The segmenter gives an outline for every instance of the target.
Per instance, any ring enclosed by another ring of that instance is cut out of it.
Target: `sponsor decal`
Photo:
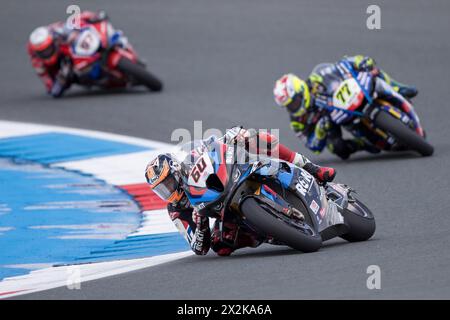
[[[302,170],[298,178],[298,183],[296,184],[296,188],[299,193],[303,196],[306,196],[306,193],[309,192],[310,189],[313,183],[313,177],[308,173],[304,170]]]
[[[325,216],[326,211],[324,207],[322,207],[319,212],[320,217],[323,219]]]
[[[310,205],[310,209],[312,210],[316,217],[319,224],[321,224],[323,220],[323,218],[322,213],[324,212],[324,208],[320,208],[320,207],[318,203],[314,200],[313,199]],[[319,210],[320,209],[320,212]]]
[[[314,212],[312,213],[317,214],[318,211],[320,207],[319,206],[315,200],[312,200],[311,204],[310,205],[310,209]]]
[[[199,210],[201,210],[205,208],[205,203],[203,202],[201,203],[200,203],[195,207]]]

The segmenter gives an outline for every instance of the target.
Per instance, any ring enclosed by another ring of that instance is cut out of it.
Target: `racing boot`
[[[356,139],[348,140],[350,139],[343,139],[339,137],[340,138],[330,138],[328,143],[327,146],[330,152],[340,157],[341,159],[346,160],[354,153],[362,149],[364,143],[362,140]]]
[[[317,179],[320,183],[332,182],[336,174],[336,170],[333,168],[327,167],[323,167],[316,165],[311,162],[304,164],[303,169],[304,169]]]
[[[334,178],[336,174],[335,169],[327,167],[322,167],[314,164],[306,157],[299,153],[295,153],[295,155],[291,163],[302,168],[312,175],[317,180],[322,183],[331,182]]]
[[[407,99],[411,99],[415,97],[418,93],[418,89],[413,86],[398,86],[397,92]]]
[[[382,151],[378,147],[361,139],[357,138],[350,140],[346,140],[348,147],[351,151],[351,153],[353,153],[362,150],[366,151],[373,154],[379,153]]]
[[[380,78],[386,81],[389,85],[393,87],[394,90],[404,97],[408,99],[410,99],[414,97],[418,94],[418,91],[416,87],[407,85],[399,82],[391,78],[385,71],[379,69],[380,73],[380,75],[379,73]]]

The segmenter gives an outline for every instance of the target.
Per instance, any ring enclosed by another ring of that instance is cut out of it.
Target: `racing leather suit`
[[[295,113],[290,113],[291,127],[297,135],[305,141],[305,145],[315,153],[321,153],[326,146],[333,153],[346,160],[353,153],[360,150],[364,150],[373,153],[380,152],[380,148],[384,142],[375,134],[362,125],[355,125],[343,126],[354,135],[354,139],[344,139],[342,136],[342,129],[340,125],[336,125],[330,117],[330,112],[325,107],[329,98],[333,94],[336,81],[340,77],[342,72],[345,72],[342,61],[350,63],[354,70],[370,72],[376,77],[376,85],[375,89],[378,95],[393,102],[395,105],[399,105],[404,109],[409,109],[412,107],[404,97],[412,98],[417,94],[417,90],[413,87],[402,84],[391,78],[387,73],[376,67],[375,62],[370,57],[358,55],[359,56],[347,57],[336,63],[325,63],[317,65],[306,81],[311,93],[311,105],[308,109],[308,112],[300,117],[296,117]]]

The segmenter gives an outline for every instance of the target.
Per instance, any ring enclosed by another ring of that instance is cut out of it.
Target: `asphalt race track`
[[[285,247],[264,246],[257,249],[242,250],[227,258],[220,258],[211,253],[205,257],[193,256],[147,269],[84,283],[79,291],[61,288],[19,297],[27,299],[241,299],[358,298],[450,298],[450,217],[449,190],[450,136],[448,95],[450,79],[449,1],[376,1],[381,8],[381,30],[367,30],[366,25],[366,9],[373,1],[292,0],[278,1],[242,0],[96,1],[89,7],[82,1],[81,9],[106,9],[116,27],[123,29],[140,55],[147,59],[149,69],[164,80],[165,90],[157,95],[138,89],[128,92],[104,92],[73,89],[62,99],[54,100],[44,94],[43,86],[34,74],[25,51],[25,45],[30,31],[36,26],[65,18],[65,8],[74,1],[10,1],[2,2],[0,37],[2,41],[1,60],[0,119],[51,124],[99,130],[170,142],[171,132],[177,128],[193,129],[193,120],[203,120],[203,128],[225,129],[237,124],[260,128],[280,128],[282,143],[304,152],[319,163],[336,167],[339,172],[336,180],[353,186],[376,215],[377,229],[375,236],[369,242],[349,244],[342,240],[332,240],[316,253],[302,254]],[[370,155],[361,153],[345,163],[327,152],[317,157],[306,151],[289,129],[287,113],[274,107],[272,92],[273,81],[282,74],[290,71],[306,76],[317,63],[335,60],[346,54],[369,54],[396,79],[416,85],[420,91],[414,103],[436,153],[430,158],[421,158],[411,153]],[[366,286],[368,265],[378,265],[381,270],[381,290],[369,290]]]

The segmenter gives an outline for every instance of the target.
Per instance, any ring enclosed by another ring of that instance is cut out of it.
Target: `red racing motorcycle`
[[[145,64],[138,57],[136,52],[123,35],[121,31],[116,31],[111,24],[106,20],[102,20],[95,23],[85,25],[81,29],[74,31],[69,37],[69,41],[61,49],[66,59],[64,63],[66,68],[70,69],[72,82],[87,87],[116,88],[143,85],[152,91],[158,91],[162,90],[162,82],[148,71]]]

